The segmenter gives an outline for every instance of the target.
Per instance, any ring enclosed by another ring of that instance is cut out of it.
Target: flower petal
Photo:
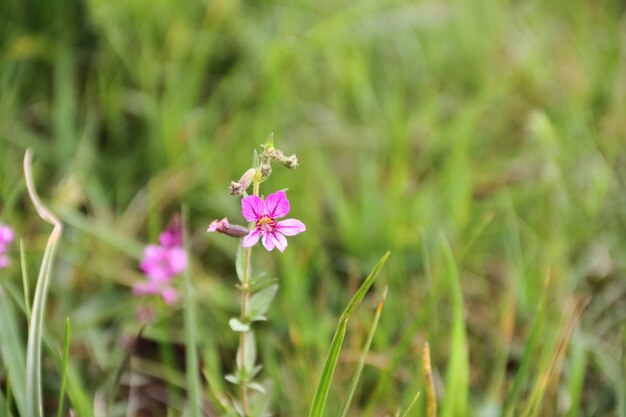
[[[272,251],[273,250],[275,246],[275,242],[273,238],[271,233],[266,233],[268,234],[263,235],[262,242],[264,246],[268,251]]]
[[[187,255],[184,249],[179,247],[169,248],[167,255],[168,259],[169,267],[173,276],[182,273],[186,267],[187,263]]]
[[[243,238],[242,245],[244,247],[249,247],[253,246],[258,242],[260,235],[260,230],[258,229],[253,229],[248,235]]]
[[[280,252],[284,252],[284,251],[288,244],[286,238],[283,234],[275,232],[272,235],[275,245],[279,250]]]
[[[296,219],[287,219],[282,221],[281,221],[276,224],[275,229],[281,233],[287,236],[293,236],[305,231],[306,227],[302,222]]]
[[[243,198],[241,202],[242,206],[242,215],[246,220],[251,222],[259,220],[263,216],[265,205],[264,201],[260,197],[252,195],[247,197]]]
[[[289,213],[290,209],[290,204],[288,200],[284,191],[278,191],[274,193],[267,196],[265,200],[266,214],[273,219],[280,218],[285,216]]]
[[[216,232],[223,229],[226,224],[227,226],[228,222],[227,218],[223,218],[222,220],[213,220],[210,224],[207,230],[207,232]]]
[[[3,244],[7,245],[13,241],[14,239],[14,233],[12,229],[8,225],[0,224],[0,243]]]
[[[143,295],[154,294],[159,292],[159,286],[157,282],[151,281],[144,281],[133,284],[133,293],[136,295]]]

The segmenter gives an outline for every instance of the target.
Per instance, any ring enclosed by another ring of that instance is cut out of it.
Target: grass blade
[[[450,343],[450,356],[446,378],[446,395],[443,401],[441,415],[444,417],[467,416],[469,377],[469,364],[467,338],[465,323],[462,291],[456,263],[451,249],[446,239],[442,236],[443,249],[447,267],[447,277],[452,293],[452,308],[453,320],[452,335]]]
[[[418,391],[413,398],[409,405],[405,411],[402,415],[402,417],[407,417],[409,412],[414,406],[419,398],[421,394],[419,391]]]
[[[66,318],[63,356],[61,372],[61,386],[59,395],[57,416],[62,417],[63,406],[67,381],[67,373],[69,357],[70,335],[70,319]]]
[[[24,240],[20,239],[20,256],[22,276],[23,287],[24,301],[25,310],[28,321],[30,321],[31,313],[30,298],[29,279],[26,260],[24,246],[23,241]]]
[[[185,338],[187,365],[186,372],[189,408],[189,415],[192,417],[201,417],[200,396],[200,388],[198,370],[197,339],[197,330],[194,293],[191,276],[190,265],[189,258],[184,272],[185,290]],[[183,238],[185,250],[189,255],[189,244],[187,232],[187,216],[186,209],[183,208],[182,216]]]
[[[32,154],[28,149],[24,159],[24,171],[28,192],[32,202],[41,218],[54,226],[53,230],[48,240],[37,281],[28,336],[26,360],[26,393],[27,397],[24,417],[41,417],[43,413],[41,386],[41,370],[42,338],[45,306],[54,258],[62,232],[62,224],[52,213],[48,211],[39,198],[34,185],[31,166]]]
[[[345,309],[340,318],[332,340],[314,396],[309,417],[321,417],[323,413],[330,386],[337,363],[340,351],[344,340],[347,326],[347,321],[352,313],[360,303],[376,278],[380,270],[387,260],[390,254],[388,251],[379,261],[360,287]]]
[[[340,417],[345,417],[347,413],[355,392],[363,370],[366,359],[371,347],[372,342],[378,326],[379,321],[387,294],[388,289],[386,286],[377,308],[373,322],[368,335],[368,338],[362,352],[356,369],[351,382],[346,400],[345,400],[340,413]]]
[[[9,417],[10,415],[10,404],[5,400],[4,396],[0,390],[0,416],[5,417]]]
[[[26,384],[24,350],[18,330],[17,320],[9,299],[2,285],[0,287],[0,353],[9,375],[9,382],[7,386],[12,389],[13,395],[20,415],[24,415],[26,408],[25,390]]]
[[[515,406],[522,392],[524,386],[528,381],[531,369],[530,368],[534,358],[534,353],[541,342],[540,337],[545,321],[545,309],[548,294],[547,287],[547,283],[549,280],[549,273],[545,277],[544,291],[542,291],[538,301],[537,311],[532,323],[529,334],[526,340],[521,362],[513,380],[511,387],[505,399],[501,415],[504,417],[509,417],[514,414]]]

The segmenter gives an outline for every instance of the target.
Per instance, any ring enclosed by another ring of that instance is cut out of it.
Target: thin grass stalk
[[[417,402],[421,395],[422,394],[418,391],[414,396],[412,400],[405,411],[402,415],[402,417],[407,417],[409,413],[415,405]]]
[[[0,416],[3,417],[8,417],[9,415],[10,409],[8,405],[2,392],[1,390],[0,393]]]
[[[364,347],[360,356],[359,361],[350,385],[347,396],[344,402],[340,413],[340,417],[345,417],[351,404],[354,395],[364,367],[365,361],[370,350],[373,339],[376,332],[388,290],[388,287],[385,287],[382,295],[376,310],[375,316],[372,324]]]
[[[437,417],[437,404],[436,395],[431,364],[430,351],[429,344],[427,341],[423,346],[422,356],[423,362],[423,366],[426,383],[427,405],[427,417]]]
[[[16,316],[9,299],[5,286],[0,285],[0,351],[7,373],[7,402],[13,397],[20,415],[25,415],[27,399],[25,389],[26,384],[24,348],[18,329],[19,328]]]
[[[27,149],[24,160],[24,171],[28,193],[33,204],[39,216],[45,221],[54,226],[47,243],[37,281],[28,336],[26,363],[26,393],[27,397],[25,417],[42,417],[43,411],[41,385],[41,364],[43,327],[45,307],[54,259],[63,228],[61,223],[42,203],[37,193],[32,175],[32,152]]]
[[[57,417],[62,417],[63,408],[65,396],[65,392],[67,383],[67,372],[69,360],[70,334],[70,321],[69,316],[66,320],[63,356],[61,372],[61,386],[59,395]]]
[[[31,313],[30,298],[29,279],[25,254],[24,243],[22,239],[20,239],[20,259],[21,265],[23,290],[25,311],[28,321],[30,321]]]
[[[184,271],[185,287],[185,338],[187,365],[186,373],[187,387],[189,394],[189,411],[191,417],[201,417],[200,390],[198,371],[197,340],[197,331],[195,301],[189,261],[188,261]],[[187,210],[183,207],[182,214],[183,242],[186,253],[190,254],[187,227]]]

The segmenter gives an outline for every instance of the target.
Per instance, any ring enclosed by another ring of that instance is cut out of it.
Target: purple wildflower
[[[160,245],[148,245],[144,250],[144,255],[140,265],[141,270],[145,273],[147,280],[134,285],[133,290],[134,294],[138,295],[159,294],[167,304],[172,304],[177,298],[177,294],[175,290],[171,285],[171,281],[173,277],[183,272],[187,264],[187,255],[182,245],[182,231],[180,223],[177,219],[174,219],[166,230],[159,235]]]
[[[10,264],[10,259],[6,253],[9,246],[14,239],[14,233],[12,229],[8,225],[0,224],[0,269],[7,268]]]
[[[256,244],[260,237],[264,246],[268,251],[272,251],[276,246],[282,253],[287,245],[287,240],[285,236],[293,236],[305,231],[306,227],[301,221],[294,219],[288,219],[281,221],[276,221],[276,219],[284,217],[290,212],[290,205],[288,200],[284,191],[279,191],[267,196],[265,201],[257,196],[249,196],[242,199],[242,214],[249,222],[255,222],[255,226],[243,240],[242,247],[250,247]]]
[[[159,239],[162,246],[167,247],[182,247],[182,226],[178,217],[174,217],[170,222],[167,228],[160,234]]]
[[[166,281],[179,274],[185,269],[187,261],[186,253],[182,247],[174,246],[170,247],[155,245],[148,245],[144,251],[144,257],[139,266],[149,279],[156,281]]]

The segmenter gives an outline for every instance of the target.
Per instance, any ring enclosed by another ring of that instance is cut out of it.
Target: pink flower
[[[286,216],[290,210],[290,205],[288,200],[284,191],[279,191],[267,196],[265,201],[257,196],[249,196],[242,199],[242,214],[249,222],[255,222],[255,226],[243,240],[242,247],[250,247],[256,244],[261,237],[263,244],[268,251],[272,251],[276,246],[282,253],[287,245],[287,240],[285,236],[293,236],[305,231],[306,227],[301,221],[294,219],[288,219],[281,221],[275,220]]]
[[[170,222],[168,226],[159,236],[159,240],[161,244],[165,247],[182,247],[182,226],[179,217],[174,217]]]
[[[7,225],[1,224],[0,225],[0,252],[5,252],[6,248],[14,239],[14,233],[11,227]]]
[[[148,245],[144,251],[144,257],[139,266],[148,278],[157,281],[164,281],[168,280],[184,271],[187,263],[187,257],[186,253],[182,247],[170,247],[155,245]]]
[[[137,283],[133,286],[133,293],[136,295],[150,295],[159,294],[167,304],[171,304],[175,302],[177,298],[177,293],[175,289],[170,285],[169,286],[169,281],[163,281],[161,282],[153,280],[150,280]]]
[[[0,224],[0,269],[5,269],[11,264],[10,259],[6,253],[8,249],[9,244],[14,240],[14,233],[11,227],[7,226],[9,225]]]
[[[165,231],[161,233],[159,237],[160,245],[148,245],[144,250],[144,256],[140,263],[141,270],[145,273],[147,280],[137,283],[133,287],[133,291],[135,295],[148,295],[157,294],[161,296],[166,303],[170,304],[176,301],[177,297],[176,291],[171,285],[171,281],[173,277],[183,272],[187,265],[187,255],[182,245],[182,229],[179,220],[174,219]]]

